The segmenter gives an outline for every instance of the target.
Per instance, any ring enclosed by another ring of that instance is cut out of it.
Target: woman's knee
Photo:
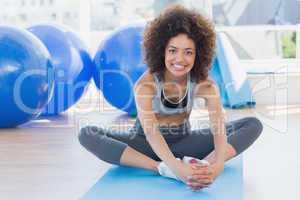
[[[78,137],[80,144],[85,147],[91,142],[88,142],[94,139],[94,138],[97,134],[101,134],[101,133],[97,127],[95,126],[88,126],[81,128],[80,133],[79,131]]]
[[[263,126],[261,122],[258,118],[254,117],[248,117],[240,120],[239,123],[242,123],[242,128],[241,126],[238,130],[236,134],[233,134],[228,137],[228,143],[232,145],[236,151],[237,155],[243,152],[244,151],[254,143],[261,134],[262,130],[263,130]]]
[[[253,133],[256,137],[257,139],[261,134],[263,129],[263,125],[261,121],[258,118],[254,117],[248,117],[247,120],[247,124],[250,128],[251,132],[252,135]]]

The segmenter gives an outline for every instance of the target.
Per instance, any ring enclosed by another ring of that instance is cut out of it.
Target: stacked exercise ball
[[[26,30],[10,26],[0,26],[0,128],[9,127],[14,127],[24,123],[40,115],[56,115],[66,110],[76,103],[83,95],[87,87],[92,76],[98,88],[102,90],[103,95],[110,104],[132,115],[136,115],[133,87],[138,78],[145,72],[146,66],[143,60],[141,47],[142,35],[144,28],[144,24],[130,25],[117,30],[104,40],[98,49],[92,61],[87,48],[78,36],[74,32],[63,26],[55,24],[40,24],[26,29]]]
[[[88,49],[77,35],[66,27],[54,24],[41,24],[28,28],[28,30],[40,39],[46,47],[50,53],[53,66],[54,86],[54,90],[52,98],[42,114],[45,115],[56,115],[66,110],[76,103],[81,97],[83,95],[92,76],[93,63],[88,51]]]
[[[106,100],[113,106],[126,112],[130,115],[136,115],[136,110],[133,87],[138,78],[143,74],[146,69],[146,65],[143,61],[143,59],[141,47],[142,35],[144,28],[144,24],[138,24],[136,25],[129,25],[114,32],[108,37],[103,42],[99,47],[94,58],[94,62],[96,67],[93,76],[97,86],[102,92]]]
[[[32,34],[24,30],[15,27],[7,26],[0,26],[0,128],[14,127],[30,120],[39,115],[44,107],[48,103],[53,87],[53,80],[47,76],[52,69],[52,65],[50,61],[50,56],[45,46]]]
[[[0,26],[0,128],[14,127],[24,123],[36,117],[41,114],[48,115],[56,115],[66,110],[76,103],[82,96],[92,76],[93,62],[85,45],[75,33],[67,28],[60,25],[52,24],[41,24],[29,28],[26,30],[11,26]]]

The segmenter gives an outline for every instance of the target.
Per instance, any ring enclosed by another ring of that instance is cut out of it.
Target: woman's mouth
[[[178,64],[174,64],[172,65],[175,70],[178,71],[184,70],[185,66],[183,65]]]

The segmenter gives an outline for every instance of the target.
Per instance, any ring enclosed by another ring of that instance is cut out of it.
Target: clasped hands
[[[215,162],[209,165],[200,163],[191,163],[185,164],[187,163],[179,162],[177,166],[176,173],[184,183],[186,183],[188,187],[194,191],[200,190],[204,188],[209,187],[220,173],[223,171],[224,167],[224,162]]]

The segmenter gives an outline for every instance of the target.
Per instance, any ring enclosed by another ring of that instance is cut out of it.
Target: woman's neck
[[[187,78],[188,74],[184,75],[180,77],[176,77],[171,74],[171,73],[166,70],[164,74],[164,82],[167,83],[171,83],[175,84],[186,85],[187,81]]]

